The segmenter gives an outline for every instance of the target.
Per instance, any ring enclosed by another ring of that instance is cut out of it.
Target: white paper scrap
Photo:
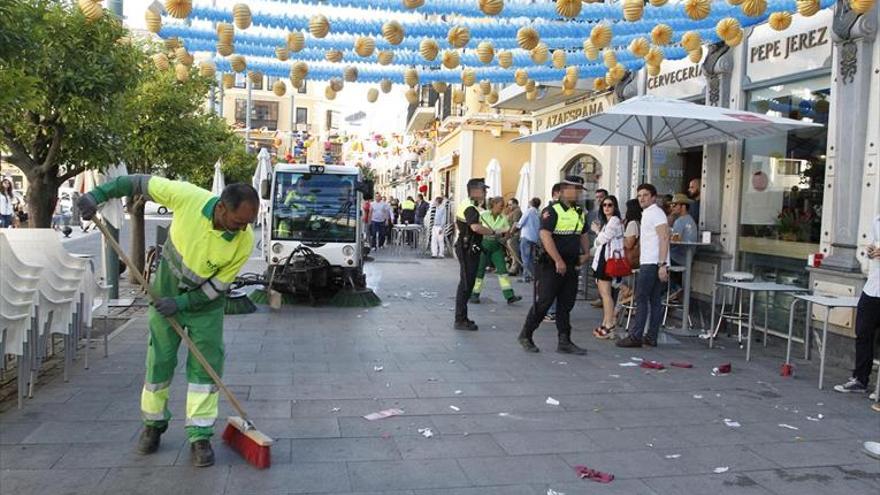
[[[718,467],[714,468],[714,473],[719,474],[729,471],[729,467],[725,466],[723,467]]]
[[[384,367],[382,366],[374,366],[374,368],[373,368],[375,372],[380,372],[384,370]]]
[[[793,430],[799,430],[799,428],[794,426],[783,423],[778,424],[779,427],[785,428]]]
[[[547,403],[545,404],[556,406],[560,405],[560,402],[557,400],[551,397],[548,397],[545,402]]]
[[[455,390],[454,393],[456,395],[461,395],[463,393],[462,390]]]
[[[671,454],[669,455],[668,455],[663,456],[667,459],[676,459],[681,457],[681,454]]]
[[[433,431],[429,428],[421,428],[417,430],[421,435],[427,438],[430,438],[434,436]]]
[[[401,409],[391,408],[393,409],[388,409],[377,412],[371,413],[362,417],[367,420],[372,421],[400,415],[404,414],[404,411]]]
[[[702,399],[703,397],[703,396],[698,394],[694,394],[693,397],[695,399]]]
[[[742,426],[739,422],[731,420],[732,419],[725,418],[724,421],[725,425],[732,428],[738,428]]]
[[[450,405],[449,408],[456,412],[460,411],[460,408],[456,406],[452,405]]]
[[[619,366],[624,367],[635,367],[639,365],[634,362],[625,362],[623,363],[619,363]]]

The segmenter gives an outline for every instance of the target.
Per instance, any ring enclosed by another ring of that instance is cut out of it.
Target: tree
[[[226,184],[241,182],[250,184],[257,165],[257,156],[246,151],[243,138],[232,133],[223,145],[221,153],[221,169],[224,175]],[[207,189],[211,187],[213,180],[213,168],[202,168],[189,171],[186,177],[192,183]]]
[[[9,38],[15,44],[14,48],[0,48],[0,96],[0,132],[3,145],[10,153],[10,161],[24,172],[29,181],[28,208],[34,227],[46,227],[50,225],[58,188],[66,180],[89,168],[103,168],[116,160],[123,146],[117,130],[124,126],[122,108],[126,92],[137,83],[145,57],[143,52],[125,40],[127,32],[114,16],[106,15],[98,21],[90,22],[71,4],[44,0],[22,0],[0,8],[0,45]]]

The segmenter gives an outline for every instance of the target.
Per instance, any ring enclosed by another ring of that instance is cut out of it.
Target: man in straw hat
[[[686,194],[676,193],[670,203],[672,216],[676,219],[673,224],[671,237],[672,241],[693,243],[699,241],[699,232],[694,218],[690,215],[689,210],[693,202]],[[682,266],[686,265],[686,247],[673,245],[670,250],[670,257],[673,265]],[[679,300],[683,292],[682,286],[683,276],[681,272],[674,271],[669,273],[676,288],[675,292],[668,296],[670,302]]]

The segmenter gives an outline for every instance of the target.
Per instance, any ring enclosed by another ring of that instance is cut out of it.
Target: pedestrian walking
[[[12,228],[14,223],[13,219],[15,214],[16,200],[13,190],[13,186],[11,180],[4,178],[0,183],[0,228]]]
[[[664,285],[668,278],[669,250],[670,229],[665,212],[657,205],[657,190],[652,184],[642,184],[637,189],[637,197],[640,205],[643,209],[639,240],[640,250],[640,266],[636,289],[636,311],[634,327],[625,338],[617,342],[617,346],[631,348],[645,346],[656,347],[661,320],[663,316],[662,297]],[[647,333],[644,332],[647,324]]]
[[[492,234],[483,237],[481,244],[482,251],[475,281],[471,296],[470,303],[480,303],[480,296],[487,266],[491,264],[495,267],[502,293],[509,305],[522,300],[521,296],[516,296],[508,276],[505,255],[505,247],[510,228],[507,217],[503,212],[505,206],[503,198],[499,196],[489,199],[489,209],[481,214],[481,221],[483,225],[491,230]]]
[[[143,455],[157,452],[161,436],[167,429],[171,414],[167,406],[171,383],[177,363],[178,349],[181,340],[166,318],[173,315],[188,332],[195,344],[216,372],[222,375],[224,361],[223,324],[227,290],[252,253],[254,238],[251,225],[256,219],[260,203],[256,190],[248,184],[232,184],[226,187],[219,198],[195,185],[147,175],[126,175],[99,186],[80,197],[79,206],[84,219],[92,220],[100,204],[112,198],[141,195],[175,212],[152,289],[158,300],[148,311],[150,333],[147,353],[145,382],[141,395],[141,410],[145,426],[139,438],[137,450]],[[192,464],[198,468],[214,464],[214,454],[210,442],[218,412],[218,388],[199,362],[190,354],[187,359],[186,433],[190,446]]]
[[[468,197],[460,203],[456,211],[455,219],[458,238],[455,244],[455,251],[460,267],[460,278],[456,294],[456,302],[454,328],[458,330],[465,330],[474,331],[478,330],[478,325],[468,318],[467,305],[475,283],[479,263],[482,238],[485,235],[491,235],[492,231],[481,224],[480,218],[482,205],[488,188],[482,178],[472,178],[466,185]]]
[[[558,335],[557,352],[582,355],[588,352],[573,343],[571,337],[570,313],[574,305],[577,293],[579,267],[587,262],[589,255],[589,243],[588,228],[583,210],[577,203],[583,187],[583,178],[569,175],[561,183],[560,201],[544,209],[542,213],[540,236],[543,248],[537,262],[537,298],[530,310],[518,338],[520,344],[527,352],[540,352],[533,340],[533,335],[555,299],[557,303],[556,323]]]
[[[534,275],[534,252],[539,241],[538,237],[540,228],[540,214],[538,209],[541,203],[541,199],[536,197],[530,200],[528,209],[517,224],[520,236],[520,253],[523,264],[523,277],[521,281],[527,283],[531,283]]]
[[[606,273],[606,265],[608,260],[617,257],[622,258],[624,254],[624,228],[621,220],[618,202],[615,196],[610,195],[605,197],[599,205],[603,212],[598,219],[600,229],[596,236],[595,247],[595,253],[592,264],[592,268],[595,275],[600,296],[602,301],[603,319],[602,324],[592,332],[595,337],[601,339],[607,339],[613,336],[615,327],[614,310],[615,304],[612,284],[614,277]]]
[[[548,202],[548,207],[552,206],[558,202],[561,193],[562,185],[561,182],[553,185],[551,189],[551,201]],[[556,321],[556,313],[557,301],[554,299],[544,318],[544,322],[553,323]],[[540,234],[540,226],[538,227],[539,234],[538,243],[536,247],[536,259],[538,253],[543,249]],[[533,291],[536,298],[537,294],[537,287],[535,287]],[[535,265],[537,268],[537,258],[535,261]],[[535,274],[535,283],[537,282],[536,273]]]
[[[391,221],[392,213],[390,206],[381,195],[377,195],[371,206],[370,217],[371,222],[370,226],[371,234],[371,245],[374,251],[383,247],[386,241],[387,227]]]
[[[855,366],[851,377],[846,383],[833,387],[836,391],[846,393],[863,393],[867,391],[873,363],[876,341],[880,332],[880,216],[877,216],[872,223],[869,242],[866,252],[869,262],[869,273],[857,306],[855,330]],[[872,394],[872,400],[878,401],[880,399]]]
[[[435,201],[433,221],[431,231],[431,248],[432,258],[441,258],[445,257],[445,231],[447,220],[447,211],[448,205],[443,198],[438,196]]]

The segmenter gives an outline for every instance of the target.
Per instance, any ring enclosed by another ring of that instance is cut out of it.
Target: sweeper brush
[[[182,340],[190,352],[197,360],[212,379],[217,387],[223,392],[239,416],[229,417],[227,426],[222,436],[228,445],[239,453],[245,460],[259,469],[268,468],[271,464],[270,448],[273,442],[271,438],[257,430],[249,420],[242,406],[235,396],[223,382],[219,376],[190,338],[188,334],[173,316],[165,317],[169,324]],[[134,266],[128,258],[124,251],[110,234],[102,219],[95,217],[93,221],[95,225],[102,233],[106,241],[127,266]],[[157,297],[150,288],[146,280],[140,272],[134,269],[133,274],[141,289],[145,291],[153,305],[157,301]]]

